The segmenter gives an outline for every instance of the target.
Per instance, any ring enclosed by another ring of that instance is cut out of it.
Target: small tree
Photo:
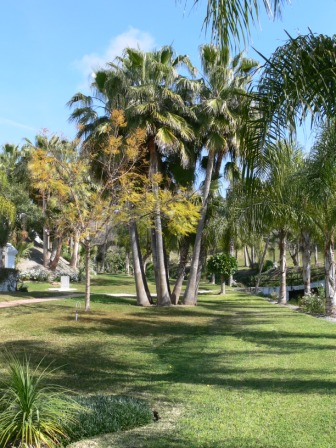
[[[220,294],[225,294],[225,281],[229,279],[230,275],[233,275],[234,272],[236,272],[238,267],[236,258],[228,254],[222,253],[221,254],[217,254],[211,257],[208,261],[207,266],[208,272],[212,274],[219,275],[221,279],[221,287]]]

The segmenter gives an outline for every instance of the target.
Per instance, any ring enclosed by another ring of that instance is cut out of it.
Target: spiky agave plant
[[[76,422],[76,416],[82,407],[69,397],[69,391],[54,385],[44,386],[43,381],[47,374],[52,371],[49,367],[42,369],[40,363],[36,368],[32,368],[28,357],[22,362],[15,357],[10,356],[8,361],[9,379],[2,384],[0,395],[0,446],[4,447],[9,446],[36,448],[62,446],[62,440],[68,440],[66,429],[68,425]]]

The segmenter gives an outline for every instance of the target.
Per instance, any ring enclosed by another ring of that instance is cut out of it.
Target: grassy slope
[[[99,438],[95,447],[166,447],[259,448],[294,447],[325,448],[336,446],[335,420],[336,367],[335,362],[336,328],[334,324],[267,303],[261,299],[240,294],[230,294],[224,299],[217,296],[202,297],[198,307],[164,309],[135,307],[133,299],[115,299],[97,295],[93,297],[92,312],[86,316],[81,312],[79,322],[73,321],[76,299],[0,310],[1,321],[0,334],[1,348],[21,353],[26,350],[36,362],[45,356],[44,364],[50,361],[60,367],[53,380],[82,393],[98,392],[137,395],[146,397],[163,417],[160,421],[146,428]],[[0,367],[4,369],[4,358],[0,357]]]

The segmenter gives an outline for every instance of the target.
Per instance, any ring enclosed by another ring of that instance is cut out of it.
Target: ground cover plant
[[[134,307],[134,298],[118,298],[93,294],[91,313],[80,312],[78,322],[73,318],[77,298],[0,310],[1,325],[0,330],[1,347],[18,355],[29,352],[32,360],[38,361],[44,354],[46,364],[52,360],[60,368],[52,375],[52,380],[84,395],[92,394],[133,396],[146,400],[161,418],[147,426],[127,432],[96,438],[97,447],[121,447],[144,446],[148,447],[237,448],[278,448],[297,447],[326,448],[336,445],[334,417],[335,410],[336,372],[334,357],[336,345],[336,327],[333,323],[271,304],[262,298],[231,292],[225,297],[214,295],[201,295],[198,307],[148,308]],[[0,357],[0,375],[5,370],[5,360]],[[75,446],[88,446],[86,442]]]

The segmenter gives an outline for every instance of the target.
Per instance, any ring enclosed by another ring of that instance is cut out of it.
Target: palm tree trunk
[[[197,302],[199,286],[201,279],[203,267],[205,265],[207,257],[207,250],[205,245],[203,241],[202,240],[201,247],[200,256],[199,261],[197,274],[196,289],[195,295],[196,299],[196,303],[194,304],[197,304]]]
[[[248,250],[246,245],[244,245],[244,266],[246,267],[250,267],[249,257],[248,254]]]
[[[212,151],[209,151],[206,173],[203,190],[203,201],[200,218],[197,229],[191,265],[189,278],[184,296],[184,304],[191,305],[195,305],[197,301],[197,276],[200,259],[201,247],[202,235],[204,228],[206,217],[208,201],[210,189],[213,168],[214,162],[214,155]]]
[[[171,302],[168,285],[165,264],[162,227],[161,216],[159,192],[159,186],[156,177],[158,173],[158,157],[154,138],[151,138],[149,142],[150,162],[150,176],[152,179],[152,188],[156,203],[155,205],[154,216],[155,243],[156,249],[157,275],[156,283],[157,297],[157,304],[160,306],[167,306],[171,305]]]
[[[315,266],[319,265],[318,264],[318,248],[316,244],[315,246],[314,256],[315,262]]]
[[[183,280],[184,280],[186,264],[187,264],[190,241],[188,238],[183,238],[180,248],[180,255],[179,264],[177,272],[177,277],[172,294],[171,299],[173,305],[177,305],[178,303],[182,288]]]
[[[234,240],[230,238],[229,251],[230,256],[234,257],[235,255]],[[233,283],[233,274],[230,274],[229,279],[229,286],[232,287]]]
[[[287,237],[287,233],[286,231],[282,229],[279,233],[279,239],[280,261],[280,287],[278,303],[285,304],[287,303],[286,294],[286,272],[287,268],[286,261],[286,255]]]
[[[252,266],[254,269],[256,261],[255,248],[253,245],[251,248],[251,260]]]
[[[262,257],[259,264],[259,271],[256,284],[255,291],[257,294],[259,286],[261,278],[261,274],[263,269],[264,263],[271,235],[270,233],[265,243],[264,251],[263,252]]]
[[[310,262],[311,256],[311,246],[310,235],[307,231],[302,231],[302,243],[303,251],[302,255],[303,269],[304,295],[310,295],[311,293],[311,260]]]
[[[334,243],[333,238],[329,233],[326,238],[325,251],[325,283],[326,305],[326,313],[329,315],[334,315],[336,311],[336,299],[335,276],[335,271],[334,248]]]
[[[221,282],[220,295],[224,295],[226,294],[225,285],[225,280],[224,276],[221,276]]]
[[[146,290],[144,281],[143,270],[141,267],[142,262],[141,257],[137,231],[135,220],[131,220],[129,224],[129,230],[131,243],[131,247],[133,259],[133,269],[136,287],[137,299],[137,304],[140,306],[149,306],[151,303],[151,299]]]
[[[253,268],[253,264],[252,251],[253,250],[251,246],[251,257],[248,249],[248,246],[245,246],[246,250],[246,254],[248,262],[248,267],[249,267]]]

